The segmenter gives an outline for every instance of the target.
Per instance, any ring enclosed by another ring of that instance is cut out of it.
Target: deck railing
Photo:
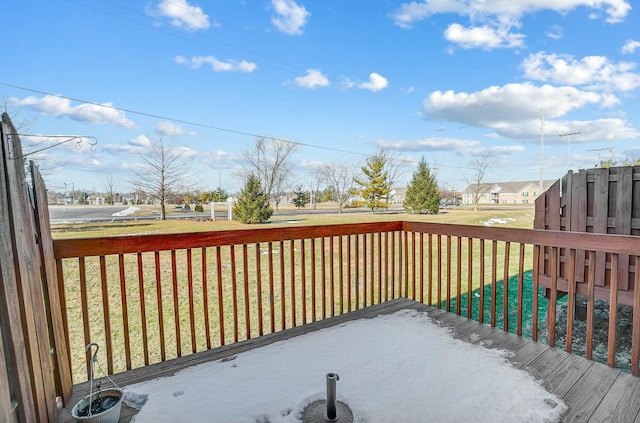
[[[54,245],[74,382],[86,381],[90,358],[83,347],[91,341],[103,345],[98,360],[106,365],[105,372],[112,374],[323,319],[399,297],[408,297],[536,340],[540,337],[555,346],[555,330],[544,330],[547,319],[538,312],[547,300],[542,297],[537,276],[541,256],[550,260],[552,283],[547,311],[550,322],[556,322],[558,295],[557,282],[559,250],[567,251],[566,269],[575,269],[576,250],[586,250],[591,263],[596,252],[606,252],[611,268],[616,268],[619,255],[633,255],[634,286],[640,286],[639,263],[640,241],[638,237],[396,221],[390,222],[225,231],[169,235],[143,235],[54,241]],[[585,358],[593,358],[595,272],[589,272],[585,334],[574,334],[575,280],[569,270],[565,350],[571,351],[577,335],[585,338]],[[629,368],[637,376],[640,345],[640,290],[634,290],[633,339]],[[618,300],[612,289],[609,308],[607,364],[616,366],[616,332]]]

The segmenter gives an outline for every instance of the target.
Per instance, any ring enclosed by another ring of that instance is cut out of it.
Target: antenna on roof
[[[567,164],[567,170],[570,170],[570,166],[571,148],[571,140],[573,135],[577,135],[582,133],[580,132],[571,132],[569,133],[559,134],[560,137],[565,137],[565,135],[568,139],[568,145]]]

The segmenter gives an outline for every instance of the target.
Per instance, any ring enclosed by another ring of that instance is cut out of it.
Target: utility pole
[[[544,156],[544,109],[541,108],[540,111],[541,115],[540,120],[541,120],[540,133],[541,152],[540,163],[540,169],[539,194],[540,194],[544,191],[543,184],[544,176],[543,178]]]
[[[569,133],[559,134],[560,137],[567,137],[568,139],[568,145],[567,164],[567,170],[570,170],[570,166],[571,148],[571,140],[573,135],[577,135],[582,133],[580,132],[571,132]]]

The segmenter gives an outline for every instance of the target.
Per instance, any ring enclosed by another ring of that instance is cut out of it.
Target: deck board
[[[414,309],[427,313],[431,319],[450,329],[453,336],[464,341],[511,352],[508,358],[514,366],[525,370],[541,381],[544,386],[567,403],[569,410],[562,421],[569,422],[621,422],[634,421],[640,423],[640,402],[636,400],[640,394],[640,379],[602,365],[531,340],[465,318],[454,314],[407,299],[398,299],[392,301],[261,337],[132,370],[111,376],[120,387],[164,376],[169,376],[187,367],[224,358],[280,341],[361,318],[373,318],[382,314],[391,314],[404,309]],[[57,423],[72,423],[71,408],[88,390],[87,382],[74,386],[73,395],[68,406],[59,411]],[[129,423],[137,411],[124,405],[119,423]]]

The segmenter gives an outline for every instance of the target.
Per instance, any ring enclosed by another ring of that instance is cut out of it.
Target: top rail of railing
[[[640,253],[640,237],[625,235],[602,234],[498,227],[402,221],[393,221],[317,226],[303,226],[276,228],[265,228],[172,234],[135,235],[54,240],[54,254],[57,259],[157,251],[175,250],[227,245],[238,245],[286,240],[305,239],[373,233],[400,231],[415,232],[537,245],[551,246],[621,254],[636,255]]]

